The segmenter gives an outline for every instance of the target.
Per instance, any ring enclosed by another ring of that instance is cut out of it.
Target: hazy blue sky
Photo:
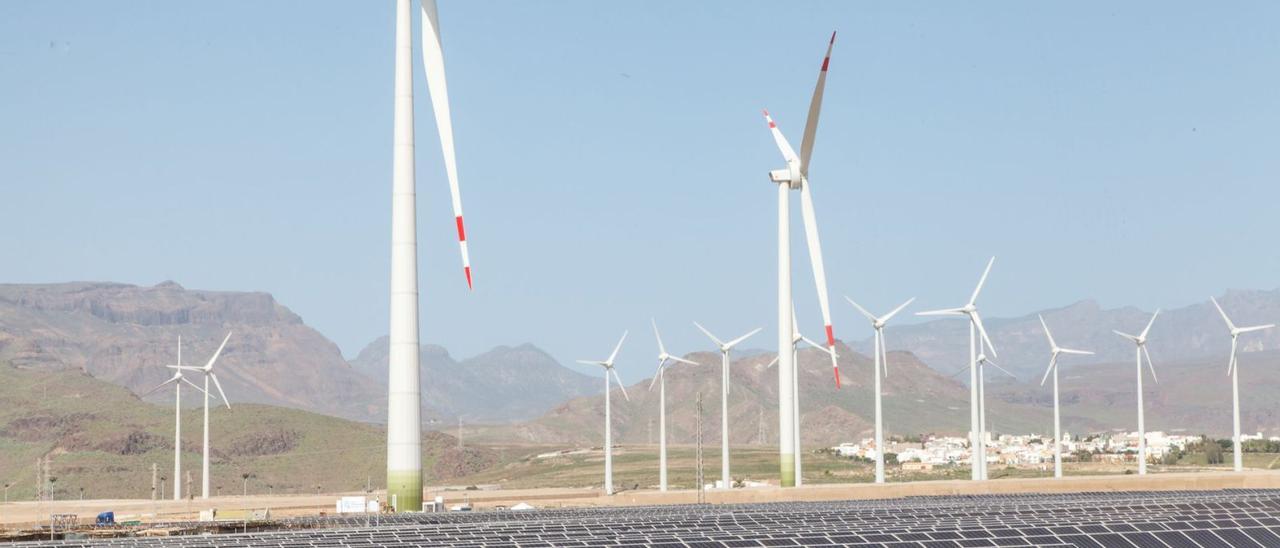
[[[1275,288],[1280,260],[1275,247],[1280,195],[1280,4],[1176,2],[469,2],[441,0],[440,10],[477,291],[468,295],[460,270],[443,170],[421,69],[416,59],[419,213],[423,338],[465,357],[499,344],[536,343],[563,361],[605,357],[623,328],[633,331],[620,368],[630,380],[650,375],[655,348],[647,321],[655,315],[675,352],[707,347],[691,319],[727,336],[760,325],[770,329],[751,344],[765,348],[773,341],[776,194],[765,173],[782,163],[758,111],[767,106],[796,146],[827,36],[839,30],[811,172],[839,337],[861,339],[869,329],[839,297],[850,293],[878,310],[915,295],[921,308],[961,305],[989,255],[999,256],[982,304],[991,318],[1097,297],[1104,305],[1179,306],[1234,288]],[[389,1],[158,2],[10,0],[0,10],[0,282],[107,280],[150,285],[171,278],[190,288],[269,291],[351,354],[386,331],[391,153],[393,3]],[[797,238],[795,286],[804,331],[820,330],[806,254]]]

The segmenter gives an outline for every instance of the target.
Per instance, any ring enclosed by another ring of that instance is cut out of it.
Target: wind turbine
[[[1113,332],[1135,343],[1136,351],[1137,400],[1138,408],[1138,463],[1140,475],[1146,475],[1146,448],[1144,415],[1142,362],[1144,354],[1154,382],[1158,383],[1158,379],[1146,347],[1147,337],[1152,326],[1160,311],[1158,308],[1153,314],[1149,322],[1142,332],[1138,336],[1127,334],[1114,329]]]
[[[729,437],[727,396],[730,390],[730,378],[729,374],[730,360],[730,352],[733,347],[759,332],[763,328],[757,328],[737,338],[725,343],[695,321],[694,325],[714,342],[722,355],[722,428],[721,432],[722,442],[722,464],[721,468],[722,488],[728,489],[732,487],[732,482],[730,474],[729,453]],[[663,466],[665,478],[665,463]],[[665,460],[665,448],[663,454]],[[663,484],[665,490],[665,480]]]
[[[985,366],[989,365],[1013,379],[1016,379],[1016,376],[996,363],[987,356],[985,352],[986,349],[984,344],[980,344],[977,360],[979,387],[978,386],[979,402],[979,421],[982,426],[983,440],[982,451],[982,459],[983,479],[988,479],[987,473],[986,446],[987,421],[985,411]]]
[[[177,480],[181,473],[181,384],[187,384],[200,392],[201,388],[183,377],[181,361],[181,335],[178,340],[178,358],[176,366],[172,365],[165,366],[174,369],[173,376],[142,395],[145,397],[172,383],[175,387],[175,425],[174,448],[174,479],[173,500],[181,500],[181,482]]]
[[[212,371],[212,367],[217,360],[231,336],[230,331],[209,361],[202,367],[176,365],[166,366],[172,369],[179,370],[184,370],[202,373],[204,377],[204,386],[202,390],[204,394],[202,472],[202,490],[201,499],[209,499],[210,475],[209,427],[209,381],[212,379],[226,407],[230,409],[229,402],[216,376]]]
[[[985,427],[981,419],[981,381],[979,377],[978,347],[980,343],[985,344],[985,348],[990,350],[993,357],[998,356],[983,325],[976,305],[976,301],[993,265],[995,257],[991,257],[976,287],[967,303],[963,307],[922,312],[916,314],[920,316],[966,316],[969,321],[970,376],[971,406],[971,450],[974,455],[970,477],[974,480],[986,479],[985,442],[983,431]],[[976,455],[984,455],[977,459]]]
[[[412,56],[412,5],[410,0],[398,0],[396,4],[393,145],[393,170],[389,350],[389,376],[387,442],[387,488],[390,501],[397,511],[422,511],[421,418],[417,265],[414,114]],[[451,120],[436,4],[435,0],[421,0],[422,57],[444,161],[467,286],[472,288],[472,276],[462,214]]]
[[[873,373],[874,381],[876,463],[875,474],[875,483],[885,483],[884,464],[884,446],[882,412],[882,377],[887,375],[887,352],[883,332],[885,326],[889,320],[914,301],[914,297],[903,303],[885,315],[878,317],[872,314],[846,295],[846,300],[871,322],[874,333],[873,353],[874,357]]]
[[[578,360],[578,364],[597,365],[603,367],[605,371],[605,429],[604,433],[605,457],[605,478],[604,482],[606,495],[614,495],[614,488],[612,478],[612,458],[611,425],[610,377],[611,373],[625,397],[629,402],[629,397],[614,367],[614,362],[621,347],[627,336],[627,332],[625,331],[607,360],[601,361]]]
[[[807,175],[813,148],[825,85],[830,56],[835,36],[833,31],[819,74],[810,105],[801,145],[801,153],[797,155],[766,110],[764,116],[786,163],[786,168],[770,171],[770,180],[778,185],[778,341],[779,357],[780,483],[783,488],[794,485],[797,452],[794,441],[797,437],[794,414],[781,411],[796,405],[791,400],[794,394],[795,366],[791,353],[793,304],[791,282],[790,229],[790,190],[800,189],[802,217],[810,259],[827,337],[837,390],[840,386],[839,370],[834,349],[835,341],[829,307],[825,274],[811,191]]]
[[[699,365],[695,362],[680,358],[669,354],[666,350],[661,339],[655,320],[651,320],[659,350],[657,371],[649,387],[650,392],[655,382],[659,384],[660,402],[660,491],[667,491],[668,486],[667,477],[667,449],[665,427],[665,372],[668,361],[676,362],[691,365]]]
[[[1238,360],[1237,355],[1239,335],[1246,333],[1265,330],[1275,327],[1275,324],[1269,324],[1245,327],[1237,327],[1229,318],[1215,298],[1211,296],[1211,300],[1228,326],[1232,340],[1228,371],[1232,381],[1233,407],[1233,428],[1234,470],[1238,472],[1242,471],[1242,448],[1240,428],[1239,396],[1238,381]]]
[[[1052,373],[1053,381],[1054,423],[1054,478],[1062,478],[1060,412],[1058,378],[1058,360],[1060,354],[1083,355],[1093,355],[1095,352],[1058,347],[1043,317],[1038,316],[1051,348],[1051,358],[1041,383],[1042,387]]]

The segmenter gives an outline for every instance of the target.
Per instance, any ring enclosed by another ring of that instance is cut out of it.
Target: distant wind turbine
[[[728,489],[732,487],[732,480],[730,474],[728,409],[727,400],[730,389],[730,352],[733,347],[759,332],[763,328],[757,328],[741,336],[726,343],[721,340],[695,321],[694,325],[715,343],[722,356],[722,376],[721,380],[722,390],[722,464],[721,468],[722,488]]]
[[[1228,373],[1231,377],[1232,383],[1233,409],[1233,429],[1234,469],[1237,473],[1243,470],[1242,461],[1242,449],[1239,404],[1238,371],[1238,338],[1241,334],[1274,328],[1276,324],[1269,324],[1245,327],[1236,327],[1213,296],[1209,297],[1228,327],[1231,338],[1231,352],[1229,360]]]
[[[183,368],[181,360],[181,336],[178,336],[178,348],[177,365],[165,366],[174,369],[173,376],[142,395],[143,398],[172,383],[175,387],[175,425],[174,448],[174,465],[173,500],[181,500],[182,496],[180,479],[181,468],[181,384],[186,384],[198,391],[203,391],[200,387],[191,382],[184,377],[182,372]]]
[[[1157,309],[1144,329],[1139,335],[1131,335],[1113,329],[1113,332],[1135,343],[1136,363],[1138,419],[1138,466],[1140,475],[1145,475],[1147,466],[1147,456],[1145,436],[1145,421],[1144,416],[1142,363],[1144,354],[1154,382],[1159,383],[1148,351],[1146,347],[1147,337],[1154,322],[1161,310]]]
[[[225,347],[231,335],[230,331],[224,339],[211,359],[202,367],[176,365],[166,366],[172,369],[190,371],[202,373],[204,377],[204,386],[202,390],[204,393],[202,463],[202,488],[201,499],[208,499],[210,488],[209,414],[210,410],[209,402],[210,392],[209,382],[211,378],[226,407],[230,409],[229,403],[216,375],[212,372],[212,368]]]
[[[1041,383],[1042,387],[1052,373],[1053,381],[1054,425],[1054,478],[1062,478],[1061,442],[1058,362],[1060,354],[1085,355],[1094,355],[1091,351],[1078,350],[1059,347],[1053,337],[1043,317],[1038,316],[1051,348],[1051,358]]]
[[[978,346],[981,341],[993,356],[998,356],[983,325],[976,305],[976,301],[992,268],[995,257],[991,257],[976,287],[967,303],[961,307],[957,308],[919,312],[918,316],[966,316],[970,324],[969,334],[970,352],[971,431],[971,451],[973,455],[971,469],[971,479],[976,480],[986,479],[986,465],[985,458],[978,458],[977,455],[985,455],[984,425],[981,418],[981,381],[979,377]]]
[[[885,450],[883,432],[882,407],[882,377],[887,377],[887,352],[883,332],[884,327],[889,320],[913,302],[915,297],[909,299],[885,315],[878,317],[872,314],[850,298],[846,296],[846,300],[871,322],[874,333],[874,341],[873,350],[874,358],[873,375],[874,379],[876,466],[875,471],[875,483],[885,483],[884,462],[884,454]]]
[[[605,477],[604,482],[606,495],[614,495],[614,490],[612,470],[611,414],[611,405],[610,394],[611,390],[610,375],[615,379],[625,398],[629,401],[629,397],[614,367],[614,363],[620,349],[627,336],[627,332],[625,331],[607,360],[601,361],[578,360],[578,364],[597,365],[603,367],[605,371],[605,428],[604,432],[605,466]]]
[[[665,372],[668,362],[676,362],[691,365],[699,365],[695,362],[671,355],[665,349],[656,324],[656,320],[651,319],[659,351],[657,371],[649,387],[651,391],[655,382],[659,385],[660,401],[659,399],[660,423],[660,491],[667,491],[668,487],[667,460],[667,440],[665,426],[666,422],[665,387]]]

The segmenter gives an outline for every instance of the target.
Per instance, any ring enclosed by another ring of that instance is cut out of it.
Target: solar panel
[[[726,505],[681,505],[425,514],[403,514],[377,517],[343,515],[287,519],[276,525],[280,530],[208,536],[194,534],[210,531],[208,523],[178,522],[165,525],[193,536],[100,539],[43,543],[47,545],[199,548],[208,546],[318,548],[449,545],[482,547],[583,546],[685,546],[708,547],[785,546],[901,546],[926,547],[991,546],[1179,547],[1280,546],[1280,490],[1237,489],[1207,492],[1191,491],[912,497],[902,499]]]

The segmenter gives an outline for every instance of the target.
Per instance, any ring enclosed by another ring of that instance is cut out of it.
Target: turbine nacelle
[[[803,178],[798,163],[789,161],[787,169],[770,170],[769,175],[770,181],[779,184],[788,184],[790,188],[794,190],[799,189],[803,186]]]

